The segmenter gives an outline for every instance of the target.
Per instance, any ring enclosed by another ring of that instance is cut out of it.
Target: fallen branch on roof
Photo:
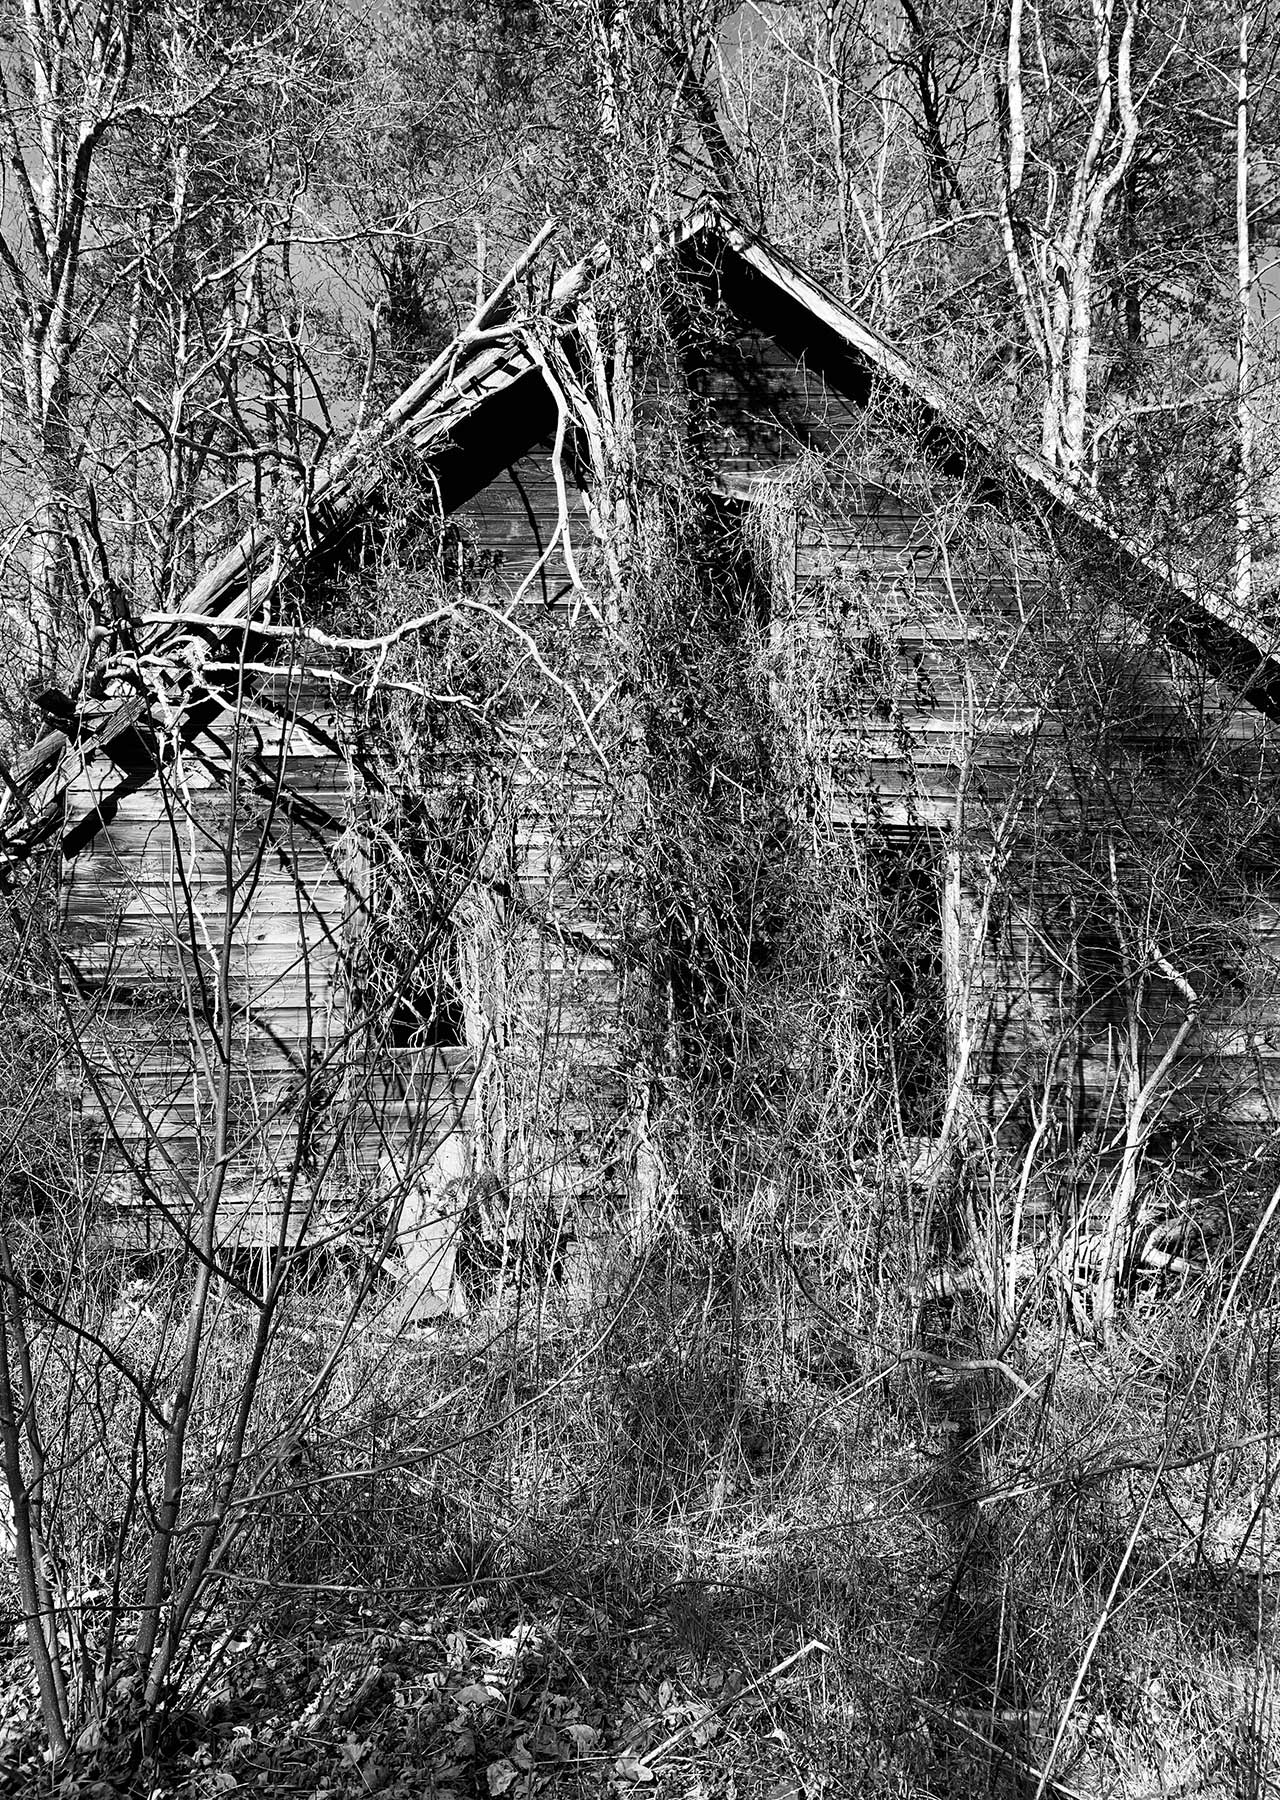
[[[317,627],[302,625],[275,625],[258,620],[245,627],[252,635],[285,641],[314,643],[322,647],[355,652],[376,652],[388,650],[401,641],[456,616],[456,606],[450,605],[402,623],[377,636],[357,637],[330,634]],[[202,615],[182,613],[151,613],[143,616],[142,623],[150,625],[200,625],[209,622]]]

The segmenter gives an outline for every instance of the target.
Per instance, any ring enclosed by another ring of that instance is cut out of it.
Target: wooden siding
[[[1280,775],[1271,727],[1192,664],[1158,650],[1106,594],[1110,569],[1094,568],[1095,595],[1050,539],[997,512],[960,478],[927,468],[908,448],[911,421],[882,396],[854,406],[758,326],[724,318],[727,342],[689,357],[693,383],[704,399],[700,444],[720,481],[772,536],[772,602],[779,699],[802,739],[811,785],[793,801],[809,826],[900,844],[918,833],[961,862],[963,1000],[984,1050],[975,1078],[988,1128],[1016,1138],[1052,1062],[1063,1091],[1073,1093],[1076,1133],[1099,1121],[1116,1101],[1125,993],[1114,969],[1078,967],[1099,954],[1080,913],[1106,914],[1109,897],[1094,870],[1091,889],[1079,862],[1085,848],[1137,831],[1154,851],[1203,771],[1201,744],[1210,743],[1221,774],[1250,765],[1263,791]],[[1280,892],[1255,908],[1249,981],[1206,1008],[1172,1072],[1170,1118],[1205,1109],[1223,1124],[1272,1121],[1280,1104]],[[1146,1067],[1153,1068],[1186,1014],[1186,997],[1149,968],[1143,1007]],[[1107,726],[1088,736],[1063,665],[1085,664]],[[1007,894],[992,913],[982,893],[996,855]],[[1212,990],[1219,971],[1192,971]]]
[[[220,1043],[225,1029],[232,1053],[230,1205],[249,1167],[290,1168],[297,1131],[299,1095],[306,1080],[333,1060],[347,1024],[341,971],[343,923],[351,899],[340,844],[347,800],[348,768],[330,749],[337,715],[329,693],[284,677],[261,683],[135,792],[117,795],[118,770],[95,762],[69,794],[69,814],[87,814],[108,799],[105,822],[67,869],[63,889],[64,934],[89,1078],[82,1103],[86,1146],[116,1172],[118,1195],[194,1204],[214,1167]]]
[[[117,1197],[189,1205],[213,1171],[219,964],[224,961],[231,1010],[233,1154],[228,1183],[228,1232],[253,1243],[274,1228],[282,1173],[371,1189],[387,1164],[402,1176],[460,1123],[472,1127],[494,1081],[537,1088],[546,1125],[567,1141],[550,1155],[581,1180],[579,1141],[597,1122],[600,1082],[607,1084],[619,989],[611,960],[577,942],[595,924],[582,899],[598,816],[584,772],[559,742],[553,717],[530,716],[521,757],[488,771],[506,816],[483,872],[513,895],[500,909],[510,989],[500,1047],[485,1018],[472,1015],[462,1044],[382,1044],[371,1059],[352,979],[352,948],[371,920],[358,840],[349,831],[362,802],[353,759],[362,731],[348,688],[281,675],[248,683],[241,706],[229,702],[172,764],[121,797],[119,769],[100,759],[69,793],[68,825],[102,807],[106,823],[67,867],[63,889],[64,933],[87,1067],[81,1114],[87,1151],[114,1172]],[[507,470],[455,514],[476,592],[500,612],[524,589],[517,617],[549,656],[589,663],[594,627],[576,599],[562,542],[556,488],[546,445]],[[324,1098],[314,1146],[298,1147],[299,1099],[308,1084]],[[585,566],[588,532],[581,497],[573,490],[570,528]],[[440,764],[442,784],[474,781],[464,761]],[[473,919],[462,907],[454,952],[465,962]]]
[[[1106,914],[1105,884],[1084,882],[1082,856],[1115,826],[1116,780],[1156,829],[1162,783],[1176,788],[1182,744],[1216,714],[1224,757],[1274,759],[1267,729],[1218,690],[1145,645],[1119,612],[1060,593],[1051,544],[983,504],[961,478],[910,459],[892,408],[839,394],[759,325],[738,319],[719,348],[687,344],[695,448],[714,486],[737,507],[750,544],[772,546],[768,588],[778,701],[800,739],[807,779],[789,801],[814,837],[855,834],[871,846],[917,840],[960,870],[952,1007],[965,1005],[983,1047],[975,1075],[989,1129],[1016,1137],[1050,1061],[1084,1131],[1115,1097],[1122,998],[1093,914]],[[547,692],[530,679],[521,753],[489,771],[503,813],[471,911],[459,909],[460,954],[475,960],[485,931],[498,962],[472,990],[465,1043],[352,1054],[359,1028],[344,960],[353,934],[370,922],[346,829],[354,799],[350,767],[332,747],[353,737],[349,698],[280,681],[265,688],[238,735],[232,715],[121,804],[67,873],[66,932],[99,1078],[85,1099],[85,1127],[119,1163],[142,1155],[156,1191],[172,1189],[175,1168],[206,1179],[211,1159],[206,1037],[190,1030],[190,1010],[221,941],[229,875],[238,882],[228,962],[236,1025],[237,1115],[246,1187],[296,1154],[297,1095],[305,1081],[340,1076],[321,1123],[341,1153],[308,1152],[331,1176],[367,1185],[388,1158],[404,1170],[460,1119],[471,1129],[521,1112],[523,1175],[551,1190],[581,1191],[619,1129],[625,1082],[618,1022],[625,986],[591,897],[618,865],[619,836],[603,822],[598,776],[577,735],[561,733]],[[595,559],[584,500],[571,484],[563,504],[545,441],[488,480],[500,454],[489,436],[484,487],[470,494],[455,454],[450,487],[477,594],[513,611],[514,622],[591,690],[600,648],[568,558],[588,582]],[[1253,910],[1254,969],[1241,1004],[1208,1012],[1178,1064],[1177,1100],[1246,1122],[1280,1104],[1280,909],[1262,896]],[[1093,619],[1092,665],[1123,693],[1127,728],[1085,744],[1069,707],[1072,618]],[[1182,1016],[1179,994],[1148,984],[1149,1056],[1157,1059]],[[232,818],[227,788],[236,759],[248,775]],[[71,806],[88,814],[101,796],[84,782]],[[993,907],[985,890],[994,863],[1004,895]],[[262,1206],[235,1226],[261,1232]]]

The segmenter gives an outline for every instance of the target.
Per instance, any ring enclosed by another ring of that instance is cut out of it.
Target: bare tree
[[[283,478],[300,483],[325,436],[323,399],[299,284],[300,209],[326,134],[325,97],[335,94],[331,31],[324,8],[304,4],[244,23],[62,0],[50,7],[29,5],[13,29],[5,59],[4,123],[10,196],[0,253],[11,324],[2,352],[22,433],[11,462],[6,574],[10,623],[30,675],[75,683],[83,645],[102,646],[121,613],[137,600],[190,582],[194,559]]]

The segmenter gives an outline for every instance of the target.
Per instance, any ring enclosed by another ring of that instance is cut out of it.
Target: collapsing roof
[[[110,819],[113,802],[148,780],[163,759],[167,733],[195,743],[226,704],[225,695],[203,677],[191,645],[215,646],[250,635],[280,586],[334,553],[378,503],[390,462],[407,452],[420,460],[448,513],[549,433],[558,415],[542,347],[546,334],[568,340],[576,331],[576,307],[611,264],[603,244],[559,277],[539,314],[499,315],[552,233],[546,226],[464,331],[312,484],[289,539],[255,526],[196,583],[179,611],[134,620],[133,643],[104,701],[68,714],[18,762],[0,795],[0,877],[56,837],[64,856],[74,855]],[[814,369],[833,390],[861,408],[884,387],[916,403],[929,449],[943,467],[981,466],[984,497],[1005,504],[1020,490],[1054,523],[1070,528],[1119,561],[1128,580],[1123,602],[1174,647],[1192,655],[1245,702],[1270,719],[1280,718],[1280,660],[1230,604],[1147,560],[1137,546],[1117,535],[1091,501],[1065,486],[1038,457],[995,431],[939,380],[896,350],[796,264],[712,202],[690,213],[656,243],[645,262],[708,282],[719,301]],[[104,762],[115,770],[83,818],[63,818],[63,799],[89,767]],[[171,682],[163,713],[157,704],[156,676],[162,668]],[[176,669],[181,703],[175,714],[172,681]]]

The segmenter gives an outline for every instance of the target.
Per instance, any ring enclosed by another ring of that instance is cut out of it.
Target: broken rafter
[[[140,731],[159,740],[175,733],[156,722],[145,672],[160,666],[170,669],[194,635],[215,648],[271,628],[257,624],[283,581],[299,572],[322,544],[338,539],[359,517],[380,486],[386,456],[403,447],[427,457],[444,446],[451,434],[492,395],[538,366],[524,333],[528,322],[522,315],[493,327],[489,322],[556,228],[550,219],[517,259],[462,333],[392,404],[372,427],[358,434],[301,498],[289,537],[254,526],[200,578],[178,611],[148,615],[141,622],[127,676],[131,690],[117,695],[102,720],[46,735],[4,777],[0,798],[0,877],[56,835],[64,797],[83,770],[126,737],[136,743]],[[182,738],[199,734],[210,706],[219,704],[194,667],[177,670],[176,693],[165,697],[171,718],[177,701]],[[563,321],[608,257],[599,247],[557,279],[546,307],[552,322]],[[122,777],[122,786],[136,784],[136,769]],[[67,844],[78,843],[83,834],[77,830]]]
[[[283,579],[297,575],[317,552],[340,541],[378,494],[388,455],[405,448],[429,464],[490,399],[530,374],[548,383],[548,341],[573,332],[576,304],[612,259],[608,246],[601,244],[557,279],[537,320],[522,314],[494,323],[495,314],[555,230],[548,220],[455,341],[300,495],[293,527],[286,536],[253,528],[197,582],[178,611],[150,615],[139,627],[136,654],[105,717],[88,728],[83,720],[43,738],[0,783],[0,874],[55,834],[62,798],[85,766],[103,754],[130,766],[122,780],[135,784],[142,744],[198,733],[221,701],[201,680],[200,659],[182,657],[192,638],[202,639],[223,666],[242,650]],[[917,400],[948,454],[965,458],[976,451],[986,469],[1004,472],[986,483],[989,498],[1009,504],[1018,486],[1052,518],[1116,559],[1127,582],[1125,603],[1267,717],[1280,719],[1280,657],[1232,603],[1155,564],[1141,547],[1119,534],[1089,498],[1064,485],[1042,460],[995,431],[966,401],[894,349],[821,285],[713,202],[704,203],[667,231],[641,263],[644,269],[695,258],[704,275],[723,271],[768,297],[768,306],[799,325],[815,368],[830,360],[832,383],[882,381]],[[158,667],[175,677],[160,722],[155,717],[147,680]]]

